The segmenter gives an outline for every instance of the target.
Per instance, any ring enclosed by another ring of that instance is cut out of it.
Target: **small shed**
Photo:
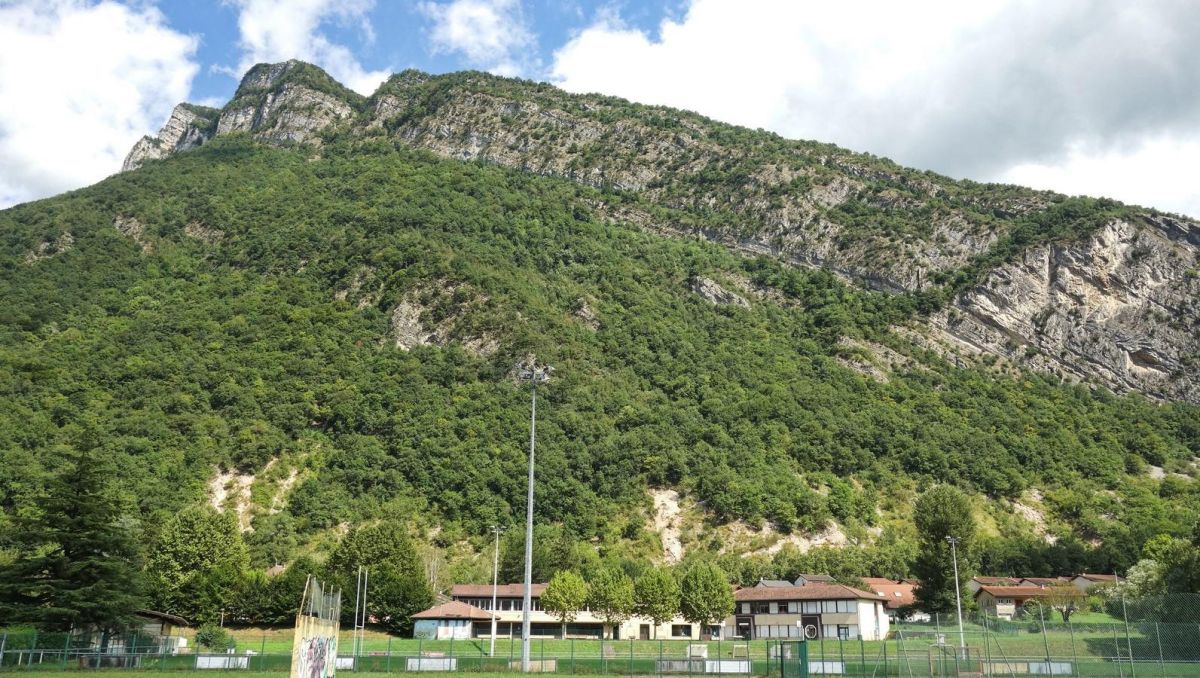
[[[478,622],[490,624],[495,615],[472,605],[459,601],[451,601],[434,607],[413,615],[414,625],[414,638],[445,640],[446,639],[470,639],[473,635],[473,625]]]

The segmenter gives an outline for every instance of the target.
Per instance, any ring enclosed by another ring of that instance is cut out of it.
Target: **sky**
[[[641,102],[686,108],[726,122],[771,130],[787,137],[824,141],[958,178],[1015,183],[1075,194],[1098,195],[1200,217],[1200,3],[1189,0],[916,0],[776,1],[756,0],[0,0],[0,208],[91,184],[115,172],[134,141],[157,130],[181,101],[219,106],[231,96],[242,73],[257,62],[298,58],[317,64],[351,88],[368,95],[390,74],[410,67],[437,74],[469,68],[547,82],[575,92],[601,92]]]

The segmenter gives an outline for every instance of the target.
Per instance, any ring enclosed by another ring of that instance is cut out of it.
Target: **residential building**
[[[784,580],[760,579],[759,582],[754,586],[761,588],[767,587],[778,588],[790,587],[796,585],[791,582]]]
[[[1044,587],[1049,586],[1065,584],[1071,581],[1071,577],[1024,577],[1019,580],[1018,585],[1040,586]]]
[[[1070,580],[1072,585],[1084,593],[1094,586],[1104,584],[1117,584],[1124,580],[1113,574],[1091,574],[1086,573],[1075,576]]]
[[[734,593],[736,604],[735,613],[725,624],[732,629],[732,635],[746,639],[775,638],[798,638],[806,636],[812,639],[829,638],[876,640],[886,637],[890,625],[884,603],[876,593],[863,591],[839,584],[810,583],[802,586],[782,587],[757,587],[740,589]]]
[[[424,611],[413,616],[423,634],[440,633],[457,638],[488,638],[491,634],[491,614],[495,613],[497,637],[520,637],[523,618],[523,584],[503,584],[496,588],[496,610],[492,610],[492,584],[462,584],[453,586],[450,593],[451,602]],[[633,617],[617,625],[609,625],[586,607],[578,612],[574,621],[564,626],[554,615],[542,609],[540,599],[548,585],[541,583],[531,586],[530,634],[535,638],[688,639],[695,640],[720,637],[720,626],[703,629],[678,617],[656,627],[651,620]]]
[[[810,574],[799,574],[794,582],[794,586],[805,586],[811,584],[832,584],[836,583],[834,578],[830,575]]]
[[[1009,620],[1013,619],[1027,603],[1033,600],[1043,600],[1048,597],[1061,595],[1065,590],[1077,595],[1083,596],[1075,587],[1065,586],[1066,582],[1060,582],[1056,585],[1046,586],[1023,585],[1013,586],[983,586],[975,595],[977,606],[987,614]]]
[[[967,587],[973,595],[979,591],[982,586],[1015,586],[1019,584],[1019,578],[984,576],[975,576],[968,582]]]
[[[931,616],[927,613],[914,609],[916,583],[911,580],[895,580],[884,578],[867,577],[862,580],[871,591],[877,594],[884,603],[885,611],[893,624],[901,614],[905,614],[904,619],[911,621],[929,621]]]

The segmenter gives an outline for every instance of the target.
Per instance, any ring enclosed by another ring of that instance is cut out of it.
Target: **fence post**
[[[860,646],[860,670],[859,675],[866,675],[865,652],[864,639],[863,641],[861,626],[860,628],[859,636]]]
[[[888,676],[889,674],[888,664],[887,645],[886,635],[883,639],[883,650],[884,672],[884,676]]]
[[[423,639],[418,638],[418,657],[417,668],[418,672],[421,671],[423,654],[422,649],[423,643]],[[510,652],[511,654],[511,647]]]
[[[1165,678],[1166,675],[1164,657],[1162,648],[1160,627],[1158,622],[1155,622],[1156,639],[1158,648],[1160,665],[1160,674]]]
[[[1068,620],[1067,624],[1070,635],[1072,654],[1074,664],[1072,674],[1076,676],[1081,675],[1078,656],[1073,629],[1073,624]]]
[[[569,648],[571,664],[571,673],[575,673],[575,663],[574,642],[574,638],[571,638],[569,642]]]
[[[663,670],[663,641],[660,639],[658,643],[659,647],[657,669],[658,667],[658,673],[661,677]]]
[[[450,636],[449,650],[448,653],[450,661],[449,664],[453,666],[454,650],[455,633],[452,629]]]
[[[0,635],[0,667],[3,667],[4,654],[7,642],[8,633],[6,630],[1,637]]]
[[[1120,647],[1116,625],[1113,625],[1114,643],[1114,648],[1116,652],[1116,660],[1118,665],[1120,678],[1124,678],[1123,664],[1120,655]]]
[[[387,673],[390,673],[391,669],[392,642],[393,638],[389,633],[388,639],[386,653],[387,651],[387,656],[385,664]]]
[[[633,673],[634,651],[634,640],[631,636],[629,644],[629,674],[632,675]]]

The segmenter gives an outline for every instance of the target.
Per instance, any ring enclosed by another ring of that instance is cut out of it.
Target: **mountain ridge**
[[[549,85],[468,72],[436,76],[410,70],[391,76],[368,98],[352,92],[309,63],[292,61],[252,67],[217,120],[178,107],[158,137],[140,140],[125,161],[126,168],[196,146],[217,135],[244,131],[266,142],[321,144],[321,134],[385,137],[449,158],[489,162],[594,186],[637,193],[662,211],[619,209],[611,216],[664,233],[709,239],[751,254],[768,254],[794,264],[823,267],[869,288],[914,296],[914,303],[934,315],[915,329],[928,346],[957,361],[996,357],[1068,380],[1097,383],[1119,391],[1136,390],[1153,397],[1200,402],[1200,276],[1200,223],[1103,199],[1075,198],[1014,186],[958,181],[817,142],[795,141],[714,121],[696,114],[599,95],[568,94]],[[1041,257],[1058,263],[1035,270],[1016,262],[1037,248],[1049,248]],[[1102,246],[1089,240],[1099,231],[1117,239]],[[1026,292],[1013,298],[1013,285]]]

